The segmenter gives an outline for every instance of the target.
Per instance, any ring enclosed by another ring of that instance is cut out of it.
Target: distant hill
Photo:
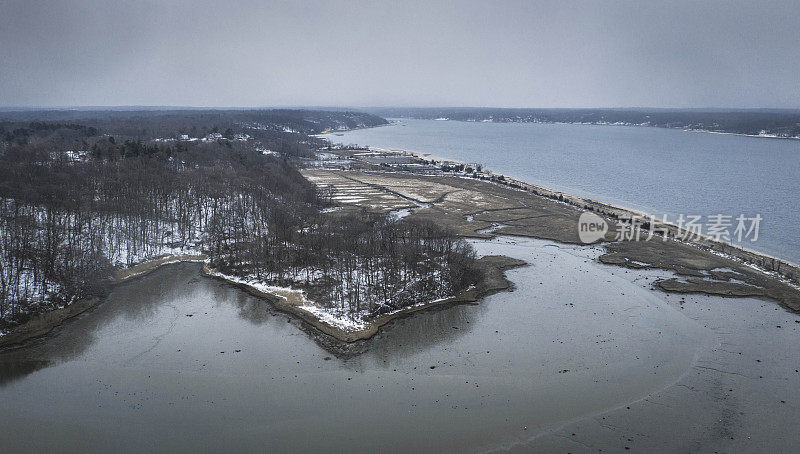
[[[770,137],[800,138],[800,110],[776,109],[656,109],[642,108],[608,109],[542,109],[482,108],[362,108],[361,110],[385,117],[398,117],[422,119],[445,119],[461,121],[522,122],[630,125],[699,130]]]
[[[43,110],[29,109],[0,110],[0,128],[5,123],[8,130],[13,123],[38,121],[39,122],[76,122],[97,128],[106,133],[132,135],[144,138],[172,136],[179,133],[188,132],[191,127],[199,124],[216,126],[219,130],[244,126],[261,129],[274,129],[295,132],[302,134],[315,134],[332,130],[342,130],[376,126],[387,124],[386,120],[375,115],[366,113],[340,110],[333,111],[302,109],[252,109],[248,110],[230,109],[192,109],[138,108],[132,107],[125,110],[121,108],[98,108],[94,110],[84,108]]]

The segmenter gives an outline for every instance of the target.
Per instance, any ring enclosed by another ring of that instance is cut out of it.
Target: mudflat
[[[664,291],[686,293],[699,293],[724,296],[752,296],[769,298],[794,312],[800,310],[800,289],[796,267],[781,261],[775,267],[776,259],[705,240],[691,243],[655,236],[649,239],[644,234],[636,240],[616,240],[615,221],[622,210],[612,206],[560,194],[556,198],[552,194],[506,178],[500,183],[462,176],[367,170],[304,169],[303,173],[308,179],[333,192],[333,199],[352,207],[381,211],[408,209],[410,218],[425,219],[447,226],[464,237],[487,238],[497,234],[545,239],[570,244],[581,244],[578,227],[581,214],[590,211],[602,217],[611,227],[600,241],[607,252],[598,258],[603,263],[639,269],[658,269],[676,272],[678,276],[655,281],[654,286]],[[746,261],[728,252],[752,261]]]

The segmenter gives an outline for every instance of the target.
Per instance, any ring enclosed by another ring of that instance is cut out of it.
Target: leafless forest
[[[434,225],[415,223],[364,212],[342,214],[325,210],[327,203],[293,166],[295,158],[310,155],[324,143],[308,135],[326,130],[378,125],[386,121],[370,115],[345,112],[297,111],[267,111],[157,112],[24,112],[4,114],[0,129],[0,330],[24,321],[33,314],[64,306],[79,299],[107,292],[114,269],[169,254],[201,251],[210,257],[211,265],[227,274],[256,279],[267,284],[303,288],[317,302],[349,313],[374,314],[423,301],[448,296],[478,280],[470,245]]]

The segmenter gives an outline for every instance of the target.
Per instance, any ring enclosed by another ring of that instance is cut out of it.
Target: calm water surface
[[[347,359],[334,358],[286,316],[272,311],[269,305],[221,282],[201,277],[198,264],[171,264],[143,278],[117,287],[104,303],[27,349],[0,353],[0,452],[19,452],[52,450],[76,452],[238,450],[279,451],[389,451],[458,452],[506,447],[573,420],[617,408],[668,386],[686,374],[701,349],[714,345],[708,332],[646,288],[611,272],[621,272],[592,261],[598,249],[560,246],[549,241],[505,239],[475,243],[480,253],[506,253],[534,264],[508,273],[518,287],[514,292],[497,294],[478,305],[462,305],[399,320],[374,339],[366,353]]]
[[[744,241],[744,246],[800,264],[800,214],[797,209],[800,192],[800,141],[756,138],[655,128],[558,124],[506,123],[483,123],[402,119],[402,125],[352,131],[327,136],[335,142],[408,150],[465,162],[484,164],[489,169],[528,182],[661,216],[665,214],[674,222],[678,214],[709,216],[718,214],[751,217],[762,214],[759,238],[755,243]]]

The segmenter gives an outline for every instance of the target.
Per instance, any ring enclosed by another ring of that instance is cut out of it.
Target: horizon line
[[[431,106],[397,105],[289,105],[241,106],[207,106],[173,105],[119,104],[121,105],[65,105],[43,106],[0,106],[0,111],[8,112],[15,111],[61,111],[65,110],[100,111],[116,110],[120,111],[153,110],[278,110],[282,109],[299,110],[356,109],[491,109],[514,110],[661,110],[686,111],[800,111],[800,107],[662,107],[640,106],[592,107],[512,107],[490,106]]]

